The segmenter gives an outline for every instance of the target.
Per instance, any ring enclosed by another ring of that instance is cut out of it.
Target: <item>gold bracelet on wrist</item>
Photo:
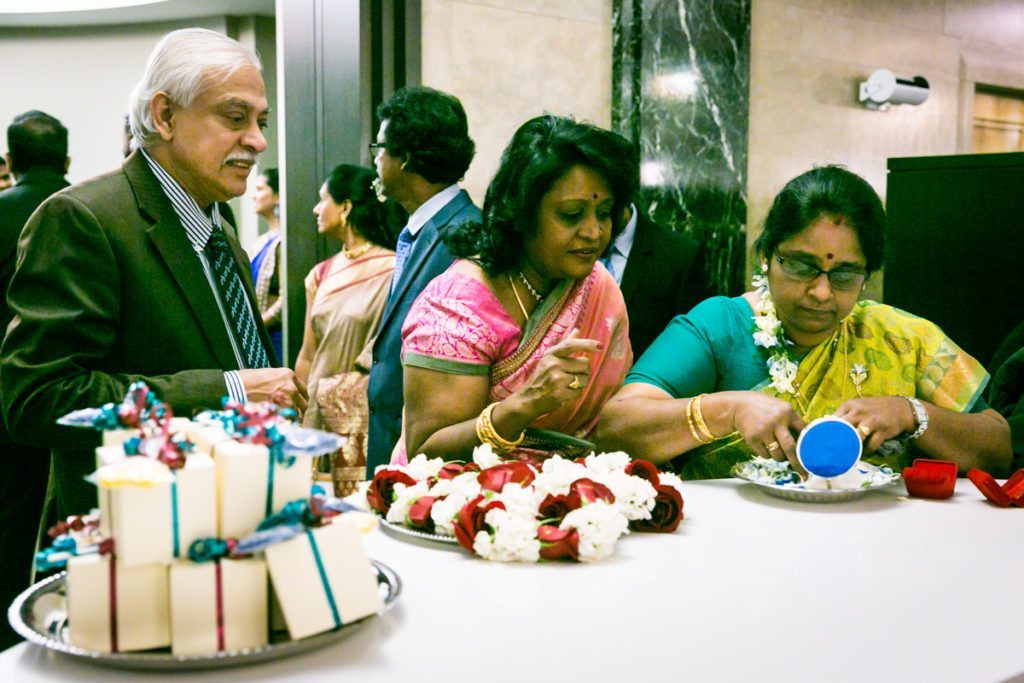
[[[486,443],[491,445],[495,452],[502,455],[512,451],[522,443],[525,437],[525,432],[521,432],[516,440],[507,440],[498,433],[493,425],[491,417],[494,409],[499,403],[495,402],[487,406],[481,413],[476,422],[476,434],[482,444]]]
[[[697,428],[694,416],[694,404],[697,399],[693,398],[687,403],[686,413],[687,423],[691,434],[695,442],[700,445],[705,445],[707,442],[700,433]]]
[[[701,399],[707,394],[701,394],[694,398],[692,402],[694,420],[699,431],[706,440],[706,444],[714,441],[717,437],[711,432],[703,418],[701,407]]]

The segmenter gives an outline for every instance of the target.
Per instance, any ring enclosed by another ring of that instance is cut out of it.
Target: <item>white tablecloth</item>
[[[270,663],[191,676],[189,681],[222,680],[378,681],[392,683],[483,681],[776,681],[1001,681],[1024,676],[1024,509],[998,509],[990,504],[963,478],[950,501],[906,499],[901,488],[870,494],[859,501],[829,505],[811,505],[774,499],[752,485],[731,481],[686,483],[685,520],[676,535],[632,534],[619,542],[614,556],[598,564],[499,565],[472,558],[459,549],[438,549],[404,542],[377,530],[366,539],[369,554],[396,569],[405,584],[396,608],[351,637],[311,653]],[[58,680],[119,681],[162,676],[106,669],[78,662],[28,643],[0,653],[0,681],[23,683]]]

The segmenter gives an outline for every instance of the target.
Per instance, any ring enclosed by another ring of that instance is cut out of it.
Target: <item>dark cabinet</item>
[[[889,159],[886,205],[888,218],[884,284],[884,302],[934,321],[963,348],[993,371],[989,364],[995,350],[1014,327],[1024,320],[1024,153]]]

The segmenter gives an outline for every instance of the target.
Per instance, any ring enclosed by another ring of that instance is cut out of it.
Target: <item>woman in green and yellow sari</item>
[[[1008,423],[980,398],[989,376],[985,369],[930,322],[894,308],[866,300],[858,302],[866,278],[881,266],[884,248],[884,210],[876,193],[862,178],[840,167],[817,168],[791,180],[775,199],[755,248],[760,262],[754,290],[736,298],[715,297],[702,302],[687,315],[677,317],[633,368],[622,390],[606,405],[597,433],[600,447],[619,449],[677,471],[689,479],[728,477],[733,464],[757,455],[796,463],[796,438],[807,423],[826,414],[844,417],[862,433],[867,461],[899,467],[909,464],[911,444],[927,456],[956,462],[961,473],[973,467],[999,472],[1010,466],[1010,441]]]

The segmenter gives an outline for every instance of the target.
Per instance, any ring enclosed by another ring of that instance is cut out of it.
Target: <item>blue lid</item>
[[[851,470],[858,462],[862,453],[862,443],[860,435],[852,425],[843,419],[829,416],[814,421],[803,430],[797,442],[797,453],[799,461],[809,473],[825,478],[837,477]]]

